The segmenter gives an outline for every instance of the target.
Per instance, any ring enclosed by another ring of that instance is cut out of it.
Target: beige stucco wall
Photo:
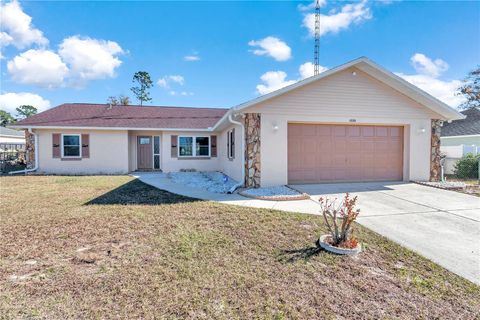
[[[404,125],[404,180],[428,180],[430,168],[430,119],[439,116],[410,99],[359,70],[352,68],[259,104],[243,111],[261,113],[261,182],[262,186],[282,185],[288,183],[287,148],[287,130],[289,122],[311,123],[365,124]],[[278,126],[277,131],[272,128]],[[354,77],[353,71],[357,72]]]
[[[35,130],[38,136],[38,142],[39,172],[62,174],[123,174],[128,172],[128,133],[126,130],[122,131],[92,130],[42,130]],[[89,134],[90,157],[77,160],[64,160],[52,157],[52,133],[71,134]]]
[[[219,136],[218,143],[218,152],[221,168],[220,170],[227,175],[239,182],[241,181],[242,177],[242,157],[244,157],[244,154],[241,148],[242,140],[242,128],[237,125],[231,125],[221,132],[216,134]],[[235,127],[235,159],[228,159],[227,148],[227,132]]]

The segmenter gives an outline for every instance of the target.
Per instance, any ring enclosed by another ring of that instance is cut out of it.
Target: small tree
[[[323,215],[325,222],[331,236],[331,245],[336,246],[343,246],[349,248],[355,248],[359,242],[356,239],[352,237],[353,227],[352,223],[355,221],[361,209],[355,209],[357,197],[351,198],[348,192],[343,199],[337,206],[336,199],[332,201],[326,198],[320,198],[319,201],[322,215]]]
[[[0,126],[4,127],[9,124],[15,123],[16,121],[16,120],[9,112],[2,110],[0,110]]]
[[[153,82],[148,72],[144,71],[139,71],[134,74],[132,82],[137,82],[139,86],[135,86],[131,88],[131,90],[139,101],[141,106],[143,105],[143,102],[147,102],[152,100],[152,98],[150,97],[148,89],[149,89],[153,86]]]
[[[459,88],[456,94],[458,95],[462,95],[467,99],[464,103],[460,105],[460,108],[467,109],[476,107],[480,107],[480,66],[477,66],[474,70],[470,71],[467,76],[464,80],[464,84]]]
[[[19,119],[24,119],[34,115],[38,113],[37,108],[34,107],[30,105],[22,105],[16,108],[16,109],[18,116]]]
[[[129,105],[130,103],[130,99],[128,96],[120,95],[118,97],[114,96],[110,96],[107,100],[107,104],[108,103],[112,105]]]

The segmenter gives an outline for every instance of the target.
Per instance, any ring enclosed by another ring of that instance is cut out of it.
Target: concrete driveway
[[[269,201],[246,198],[238,194],[226,194],[212,193],[200,188],[195,188],[171,182],[163,173],[135,173],[135,177],[146,183],[163,190],[195,198],[219,202],[227,204],[313,214],[319,214],[318,197],[323,196],[342,198],[346,191],[358,196],[358,202],[361,213],[358,218],[359,223],[380,234],[428,258],[449,270],[480,285],[480,198],[474,196],[433,188],[412,183],[391,182],[387,183],[349,183],[298,185],[292,187],[311,195],[311,200],[287,201]]]
[[[346,191],[358,196],[358,202],[361,213],[358,218],[359,223],[380,234],[428,258],[449,270],[480,285],[480,198],[460,193],[423,186],[411,183],[344,183],[336,184],[294,185],[296,189],[310,194],[314,201],[321,196],[336,197],[342,197]]]

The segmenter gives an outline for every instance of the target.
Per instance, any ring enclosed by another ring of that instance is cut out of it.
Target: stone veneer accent
[[[256,188],[260,187],[261,172],[260,161],[260,142],[261,118],[259,113],[246,113],[245,116],[245,143],[246,147],[245,154],[245,164],[246,168],[245,179],[245,187],[252,187]]]
[[[25,147],[26,153],[26,167],[27,169],[31,169],[35,167],[35,151],[36,153],[35,146],[35,140],[34,135],[28,132],[28,130],[25,130],[25,137],[26,143]]]
[[[440,162],[441,158],[440,146],[441,142],[440,137],[441,132],[441,128],[443,124],[443,120],[431,120],[431,152],[430,175],[430,181],[441,181],[441,166]]]

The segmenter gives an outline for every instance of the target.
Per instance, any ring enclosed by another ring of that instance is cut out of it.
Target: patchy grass
[[[356,230],[357,237],[364,243],[365,252],[355,258],[330,255],[314,246],[315,239],[326,230],[320,217],[269,210],[238,207],[194,200],[155,189],[127,176],[64,177],[56,176],[1,177],[0,239],[0,318],[120,318],[273,319],[296,318],[304,319],[399,318],[451,318],[474,319],[480,315],[480,288],[464,279],[360,226]]]
[[[457,182],[462,182],[466,184],[466,187],[462,190],[456,190],[456,191],[480,197],[480,180],[470,179],[461,179],[457,178],[453,175],[449,175],[446,177],[448,181]]]

